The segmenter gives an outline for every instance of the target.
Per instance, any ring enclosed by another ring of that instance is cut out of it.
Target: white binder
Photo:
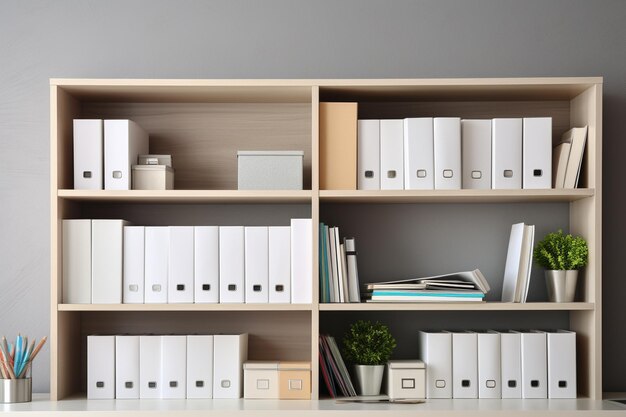
[[[215,303],[219,302],[219,230],[218,226],[199,226],[194,228],[194,299],[195,303]]]
[[[538,331],[522,331],[521,334],[521,358],[522,380],[522,398],[526,399],[543,398],[547,398],[547,346],[546,333]]]
[[[291,303],[312,303],[312,289],[313,285],[312,276],[312,219],[291,219]]]
[[[522,185],[524,189],[550,189],[552,184],[552,117],[523,118],[523,155],[522,159],[523,169],[523,176]]]
[[[169,246],[169,228],[165,226],[145,227],[145,293],[144,297],[145,303],[167,303],[168,268]]]
[[[548,378],[548,398],[571,399],[575,399],[577,395],[576,362],[576,333],[571,331],[563,330],[546,331],[547,339],[547,356]]]
[[[209,335],[188,335],[187,340],[187,399],[209,399],[213,397],[213,336]]]
[[[244,286],[245,281],[244,276],[244,226],[220,226],[219,231],[219,281],[220,303],[244,303],[245,299]]]
[[[132,165],[137,164],[137,159],[138,155],[149,153],[149,143],[148,134],[136,123],[131,120],[104,120],[104,181],[105,189],[116,190],[131,190],[131,181]]]
[[[403,119],[386,119],[380,121],[380,188],[390,190],[400,190],[404,188],[404,141],[403,137],[404,133]]]
[[[87,399],[115,399],[115,336],[87,336]]]
[[[426,364],[426,394],[429,399],[435,398],[444,399],[452,398],[452,333],[444,332],[419,331],[419,347],[421,360]]]
[[[186,399],[186,384],[187,378],[186,374],[187,360],[187,336],[179,336],[167,335],[161,337],[161,370],[162,374],[161,379],[162,383],[161,398],[168,399]]]
[[[435,189],[460,189],[462,184],[461,157],[461,135],[460,118],[452,117],[438,117],[433,119],[433,129],[434,151]]]
[[[115,336],[115,358],[116,392],[115,399],[139,399],[139,391],[140,387],[139,376],[139,358],[140,354],[139,349],[139,336],[122,335],[124,336]]]
[[[73,119],[73,151],[74,173],[74,189],[78,189],[103,190],[103,163],[104,159],[103,154],[104,150],[103,141],[103,121],[100,119]]]
[[[291,230],[290,226],[270,226],[268,232],[268,252],[269,260],[268,265],[269,277],[269,303],[291,303]]]
[[[357,149],[357,167],[358,171],[357,188],[360,190],[376,190],[381,189],[380,168],[380,120],[358,120]]]
[[[87,219],[77,219],[75,220],[63,220],[62,224],[63,254],[63,260],[62,297],[63,303],[70,304],[91,304],[91,270],[92,266],[91,245],[91,220]]]
[[[500,332],[501,346],[501,370],[502,392],[502,399],[517,399],[522,398],[521,352],[521,333],[510,331]]]
[[[92,303],[97,304],[122,304],[123,268],[123,228],[129,223],[122,220],[92,220],[92,297]]]
[[[453,386],[452,391],[454,399],[463,398],[478,398],[478,357],[477,334],[473,332],[468,331],[466,332],[452,332],[452,374]]]
[[[144,303],[144,274],[145,226],[124,226],[123,259],[123,303],[127,304],[136,303]]]
[[[170,226],[169,231],[170,236],[169,241],[169,257],[168,280],[168,303],[194,303],[194,226]]]
[[[485,332],[477,332],[478,362],[478,398],[485,398],[500,399],[502,394],[501,387],[501,341],[499,333],[491,331]]]
[[[247,360],[248,346],[248,334],[242,334],[238,335],[214,335],[214,342],[213,399],[237,399],[242,397],[243,383],[243,363]]]
[[[404,118],[404,189],[434,189],[434,161],[433,138],[433,117],[426,117],[422,118]]]
[[[269,303],[268,290],[268,286],[269,282],[268,277],[269,270],[268,269],[268,227],[257,226],[253,227],[245,227],[245,303]]]
[[[492,155],[491,120],[477,120],[465,119],[461,121],[462,155],[462,187],[465,189],[491,189],[491,167]]]
[[[140,336],[139,346],[140,350],[139,360],[140,368],[140,399],[154,399],[161,398],[162,379],[161,370],[161,336]]]
[[[522,119],[518,118],[501,118],[492,120],[492,189],[522,189]]]

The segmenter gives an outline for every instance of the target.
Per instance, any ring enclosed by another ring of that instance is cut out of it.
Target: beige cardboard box
[[[280,362],[278,370],[279,376],[279,399],[296,399],[309,400],[311,397],[311,366],[310,362]]]

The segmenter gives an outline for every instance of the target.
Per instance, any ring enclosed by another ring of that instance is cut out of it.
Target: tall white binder
[[[167,299],[169,244],[169,228],[161,226],[151,226],[145,228],[145,265],[144,269],[145,275],[145,293],[144,297],[145,303],[167,303]]]
[[[194,226],[170,226],[169,231],[170,236],[169,241],[169,257],[168,280],[168,303],[194,303]]]
[[[462,187],[465,189],[490,189],[491,185],[492,137],[491,127],[492,123],[491,120],[481,120],[465,119],[461,120],[462,156]]]
[[[434,161],[433,138],[433,117],[425,117],[423,118],[408,118],[404,119],[404,189],[434,189]]]
[[[460,189],[462,184],[461,157],[461,135],[460,118],[452,117],[438,117],[433,119],[434,160],[435,180],[435,189]]]
[[[139,344],[140,352],[139,358],[140,368],[140,399],[154,399],[161,398],[162,381],[161,362],[161,336],[140,336]]]
[[[259,226],[245,227],[245,303],[269,303],[268,278],[268,263],[269,259],[268,248],[268,227]]]
[[[73,219],[71,220],[63,220],[62,224],[63,242],[63,264],[62,293],[63,303],[70,304],[87,304],[91,303],[91,270],[92,266],[91,243],[91,220],[87,219]]]
[[[577,394],[576,365],[576,333],[571,331],[563,330],[546,331],[547,341],[547,356],[548,378],[548,398],[555,398],[564,399],[568,398],[575,399]]]
[[[497,118],[492,120],[492,189],[522,189],[522,119],[518,118]]]
[[[103,163],[104,159],[103,132],[103,121],[100,119],[73,119],[73,151],[74,173],[74,189],[80,189],[103,190]]]
[[[269,294],[269,303],[291,303],[291,230],[290,226],[270,226],[268,232],[268,254],[269,260],[268,264]]]
[[[522,380],[522,398],[526,399],[537,398],[547,398],[547,346],[546,333],[538,331],[524,331],[519,333],[521,334],[521,358]]]
[[[522,398],[521,352],[521,334],[517,332],[507,331],[505,332],[500,332],[501,354],[501,367],[502,399],[517,399]]]
[[[376,190],[381,189],[380,166],[380,120],[358,120],[357,141],[357,168],[358,172],[357,187],[360,190]]]
[[[244,226],[221,226],[219,229],[219,279],[220,303],[244,303],[245,299],[244,285],[245,281],[244,262]]]
[[[144,285],[145,227],[143,226],[125,226],[123,231],[124,235],[123,250],[123,303],[127,304],[138,303],[144,303]]]
[[[466,331],[468,332],[452,332],[452,376],[453,386],[452,390],[453,398],[478,398],[478,354],[477,333]]]
[[[149,149],[148,134],[136,123],[131,120],[104,120],[104,181],[105,189],[116,190],[131,190],[131,181],[132,165],[137,164],[137,156],[143,154],[149,154]]]
[[[209,399],[213,397],[213,362],[214,358],[213,345],[213,336],[209,335],[188,335],[187,340],[187,399]]]
[[[380,121],[380,188],[390,190],[400,190],[404,188],[404,141],[403,137],[404,133],[403,119],[385,119]]]
[[[97,304],[122,304],[123,270],[123,234],[124,226],[129,224],[123,220],[92,220],[92,297],[92,303]]]
[[[194,230],[194,299],[195,303],[215,303],[219,302],[219,230],[218,226],[197,226]]]
[[[139,399],[139,391],[140,387],[139,374],[139,358],[140,354],[139,347],[139,336],[124,335],[120,336],[115,336],[115,366],[116,390],[115,399]]]
[[[312,303],[312,289],[313,285],[312,274],[312,219],[291,219],[291,303]]]
[[[161,370],[162,390],[161,397],[165,399],[185,399],[187,390],[186,387],[187,378],[186,374],[187,364],[187,336],[180,336],[169,335],[165,336],[161,336]]]
[[[248,346],[248,334],[242,334],[238,335],[214,335],[214,342],[213,399],[234,399],[241,398],[243,389],[243,363],[247,360]]]
[[[115,399],[115,336],[87,336],[87,399]]]
[[[522,188],[527,189],[550,189],[552,184],[552,117],[523,118],[523,154],[522,158],[523,172]]]
[[[452,334],[447,332],[441,332],[419,331],[419,348],[421,360],[426,364],[426,394],[428,399],[437,398],[443,399],[452,398]]]
[[[477,332],[478,362],[478,398],[485,398],[500,399],[502,394],[501,387],[501,339],[499,333],[491,331],[485,332]]]

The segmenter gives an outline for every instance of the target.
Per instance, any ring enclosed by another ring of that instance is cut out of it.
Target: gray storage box
[[[303,163],[304,151],[237,151],[238,163],[238,190],[303,190]]]

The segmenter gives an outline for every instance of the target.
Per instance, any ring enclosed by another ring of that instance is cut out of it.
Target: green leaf
[[[563,234],[562,229],[557,232],[549,233],[545,238],[536,245],[534,252],[535,262],[546,269],[551,270],[569,270],[580,269],[587,265],[588,261],[588,247],[586,242],[582,237]]]
[[[396,346],[396,341],[391,334],[387,326],[377,322],[373,323],[369,321],[359,320],[353,324],[344,337],[343,342],[343,351],[344,355],[349,362],[360,365],[381,365],[387,363],[392,353]]]

